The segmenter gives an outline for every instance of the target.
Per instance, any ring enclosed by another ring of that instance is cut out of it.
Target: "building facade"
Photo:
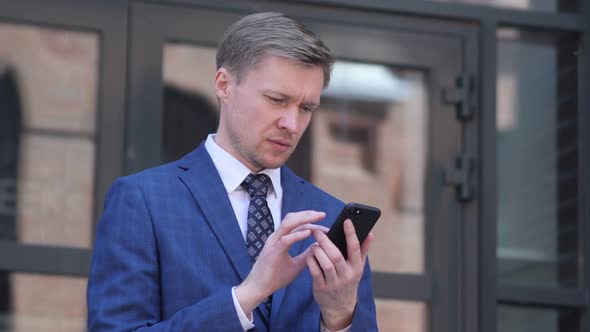
[[[241,16],[257,11],[280,11],[301,20],[325,41],[337,58],[330,86],[323,93],[322,104],[288,165],[300,175],[343,200],[378,205],[384,214],[374,230],[377,238],[370,253],[379,326],[382,331],[427,332],[590,332],[590,267],[583,262],[590,257],[590,113],[590,3],[579,0],[373,0],[232,1],[193,0],[0,0],[0,331],[85,331],[86,285],[94,235],[106,190],[117,177],[180,158],[216,129],[219,110],[213,89],[216,43],[224,30]]]

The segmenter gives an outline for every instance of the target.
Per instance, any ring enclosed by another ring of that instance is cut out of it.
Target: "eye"
[[[285,100],[283,98],[279,98],[266,95],[267,99],[273,104],[280,104],[284,103]]]
[[[311,112],[315,111],[318,107],[318,105],[314,104],[303,103],[305,104],[301,105],[301,109],[305,111],[306,112]]]

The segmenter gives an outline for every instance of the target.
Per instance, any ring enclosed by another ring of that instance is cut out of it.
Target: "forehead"
[[[269,89],[288,90],[302,90],[319,95],[323,89],[324,75],[322,66],[318,65],[310,65],[291,59],[277,56],[267,55],[257,64],[245,72],[240,80],[247,84],[255,84],[263,88]]]

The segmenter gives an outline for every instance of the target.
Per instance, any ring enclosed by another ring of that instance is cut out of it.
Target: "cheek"
[[[252,98],[247,98],[244,93],[239,93],[241,94],[237,94],[233,100],[232,109],[234,112],[234,124],[238,130],[244,131],[248,134],[249,128],[257,127],[257,119],[259,119],[260,115],[258,112],[259,107],[257,101]]]
[[[299,123],[300,131],[299,136],[300,136],[304,133],[308,126],[311,120],[312,116],[312,112],[303,112],[303,113],[300,117]]]
[[[236,124],[248,139],[248,141],[256,145],[260,144],[263,139],[268,136],[271,135],[275,127],[275,117],[277,113],[272,111],[265,103],[255,99],[256,100],[249,100],[241,105],[242,110],[243,110],[241,119]]]

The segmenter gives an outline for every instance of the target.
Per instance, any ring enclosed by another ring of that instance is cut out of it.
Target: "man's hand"
[[[288,252],[292,245],[308,237],[314,232],[324,233],[328,229],[322,226],[312,224],[325,218],[325,212],[309,211],[302,211],[287,214],[276,231],[269,236],[257,260],[248,276],[240,285],[235,288],[235,295],[243,310],[247,315],[255,309],[261,302],[275,291],[291,283],[305,267],[309,249],[295,257],[291,257]]]
[[[362,276],[369,247],[373,239],[372,233],[369,234],[361,246],[356,235],[354,227],[350,219],[347,219],[344,224],[347,245],[348,259],[346,261],[339,250],[323,232],[314,231],[313,235],[318,243],[311,246],[311,253],[307,259],[307,264],[313,279],[313,295],[320,307],[323,325],[330,330],[341,330],[351,324],[354,311],[357,301],[357,289]]]

